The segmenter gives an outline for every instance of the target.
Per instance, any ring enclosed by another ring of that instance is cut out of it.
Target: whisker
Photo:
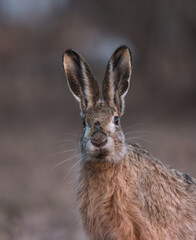
[[[62,147],[70,145],[68,143],[64,143],[59,145],[58,145],[53,148],[52,150],[54,150]],[[72,143],[72,144],[76,145],[73,143]]]
[[[134,124],[127,127],[124,129],[129,129],[134,127],[138,127],[139,126],[144,125],[144,123],[137,123],[139,124]]]
[[[80,155],[81,154],[78,154],[71,156],[64,160],[59,163],[50,169],[49,172],[53,171],[55,169],[65,163],[72,160]]]
[[[49,154],[51,156],[52,155],[56,155],[69,152],[72,152],[78,149],[76,148],[72,148],[74,149],[70,149],[58,152]]]
[[[64,179],[65,181],[66,179],[73,169],[78,165],[79,165],[80,161],[77,161],[69,170],[65,176]]]
[[[155,132],[151,131],[129,131],[124,134],[127,135],[131,133],[135,133],[138,134],[136,133],[140,134],[145,133],[143,134],[147,133],[152,134]]]
[[[135,136],[128,138],[125,140],[136,139],[146,137],[147,137],[151,136],[148,134],[144,134],[146,135]]]
[[[146,136],[137,136],[139,137],[134,137],[126,139],[126,141],[130,141],[136,139],[150,143],[154,145],[155,144],[151,141],[144,138]],[[147,136],[148,136],[148,135],[147,134]]]
[[[67,133],[68,134],[64,134],[60,136],[62,137],[59,136],[59,139],[56,141],[58,142],[62,143],[60,142],[66,143],[64,142],[71,143],[75,143],[75,141],[79,138],[78,135],[75,135]]]

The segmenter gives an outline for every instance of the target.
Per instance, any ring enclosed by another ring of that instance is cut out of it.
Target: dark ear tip
[[[127,48],[129,50],[128,46],[123,44],[121,45],[117,48],[117,50],[120,49],[118,50],[122,49],[126,50]]]
[[[126,50],[128,50],[131,56],[131,51],[129,47],[126,45],[122,45],[120,46],[116,49],[116,52]]]
[[[119,52],[123,53],[123,51],[127,50],[129,52],[131,63],[132,61],[132,55],[131,51],[128,46],[124,45],[119,46],[116,50],[115,49],[114,55],[121,53]]]
[[[69,56],[74,55],[74,51],[71,49],[67,49],[69,50],[64,51],[62,55],[62,57],[63,63],[66,55]]]
[[[77,53],[71,49],[67,49],[63,54],[63,58],[65,55],[70,56],[75,56],[79,54]]]
[[[71,49],[67,49],[64,53],[68,55],[76,54],[75,53],[75,51]]]
[[[76,64],[80,64],[80,62],[81,58],[79,54],[71,49],[66,50],[63,54],[63,58],[62,56],[63,62],[63,63],[71,61],[69,60],[72,59],[70,60],[76,63]]]

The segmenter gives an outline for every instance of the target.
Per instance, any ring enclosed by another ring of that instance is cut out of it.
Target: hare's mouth
[[[107,148],[99,147],[95,148],[94,146],[94,149],[89,152],[89,155],[94,158],[101,159],[109,155],[109,150]]]

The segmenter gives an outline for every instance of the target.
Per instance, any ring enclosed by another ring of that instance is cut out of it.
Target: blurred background
[[[62,54],[66,49],[71,48],[77,51],[87,60],[100,84],[103,78],[107,62],[113,51],[121,44],[127,44],[132,51],[134,69],[131,82],[131,87],[126,99],[126,109],[122,121],[127,140],[139,143],[165,163],[190,174],[196,177],[196,130],[195,126],[196,116],[195,106],[196,102],[195,60],[196,46],[196,2],[192,0],[187,1],[179,0],[152,0],[146,1],[126,0],[122,1],[58,0],[0,0],[0,240],[83,240],[87,239],[82,229],[75,199],[76,182],[78,167],[77,142],[82,130],[82,125],[79,113],[78,104],[72,96],[67,87],[62,66]]]

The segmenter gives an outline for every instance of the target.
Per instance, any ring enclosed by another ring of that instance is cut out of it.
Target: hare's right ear
[[[80,106],[83,113],[88,107],[95,105],[99,99],[99,91],[97,82],[93,76],[93,75],[89,66],[87,63],[79,54],[72,50],[68,50],[64,53],[63,58],[63,63],[66,76],[69,88],[73,95],[80,104]]]

